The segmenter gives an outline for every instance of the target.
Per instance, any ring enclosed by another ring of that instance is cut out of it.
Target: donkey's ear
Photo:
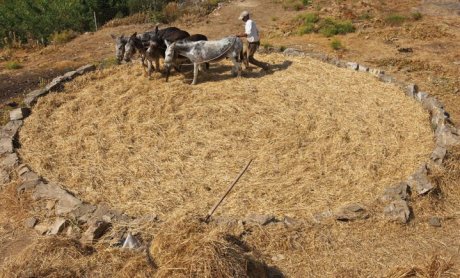
[[[132,38],[136,38],[137,34],[137,32],[136,32],[132,34],[131,37]]]
[[[154,32],[156,33],[154,34],[157,34],[159,30],[158,25],[156,25],[155,28]]]
[[[112,39],[116,40],[116,36],[113,34],[110,35]]]
[[[167,47],[168,47],[172,44],[170,43],[165,39],[164,41]]]

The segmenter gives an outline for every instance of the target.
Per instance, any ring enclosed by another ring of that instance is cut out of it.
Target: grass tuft
[[[331,47],[335,50],[338,50],[343,49],[343,46],[340,40],[336,38],[334,38],[330,43]]]
[[[11,70],[21,69],[23,66],[19,63],[21,62],[15,61],[10,61],[5,64],[5,68]]]

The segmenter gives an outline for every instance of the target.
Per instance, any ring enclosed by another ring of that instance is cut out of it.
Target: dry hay
[[[0,272],[6,275],[1,277],[104,277],[152,277],[153,271],[145,258],[145,254],[113,249],[108,249],[96,251],[92,248],[82,246],[79,242],[68,239],[56,237],[49,237],[45,238],[37,238],[30,244],[20,252],[14,256],[9,257],[0,267]]]
[[[252,165],[226,202],[221,212],[240,217],[248,212],[280,215],[294,213],[301,217],[307,217],[316,211],[334,207],[346,202],[373,202],[386,186],[407,178],[422,162],[427,160],[433,148],[432,134],[428,122],[428,115],[415,101],[411,101],[394,85],[381,83],[371,76],[339,68],[310,59],[294,59],[293,64],[285,70],[278,71],[271,75],[248,73],[247,78],[237,79],[229,77],[229,67],[222,73],[221,66],[200,78],[201,84],[194,87],[184,83],[182,76],[177,75],[168,84],[161,80],[147,80],[138,65],[116,67],[85,76],[66,86],[66,93],[52,94],[40,100],[21,131],[21,157],[38,173],[50,180],[60,183],[91,203],[104,202],[131,215],[157,213],[164,219],[172,212],[191,209],[205,213],[248,160],[254,158]],[[284,57],[270,54],[272,62],[282,63]]]
[[[149,252],[154,265],[157,268],[156,277],[249,277],[265,277],[264,270],[262,264],[258,264],[246,253],[245,247],[241,242],[240,246],[237,239],[220,229],[204,223],[196,217],[189,217],[179,219],[175,219],[164,224],[161,229],[155,237],[150,247]],[[258,271],[254,269],[256,263],[259,267]],[[248,266],[253,268],[249,270]]]

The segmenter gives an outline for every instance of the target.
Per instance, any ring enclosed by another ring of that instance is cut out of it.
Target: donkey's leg
[[[194,75],[192,83],[192,85],[196,85],[198,74],[199,64],[195,63],[194,63]]]
[[[240,77],[241,75],[241,63],[237,61],[239,60],[238,57],[233,57],[235,56],[231,57],[232,63],[233,61],[234,67],[232,69],[232,74],[235,76]]]
[[[149,59],[147,59],[148,76],[149,80],[151,77],[151,75],[153,71],[152,66],[153,68],[152,61]]]

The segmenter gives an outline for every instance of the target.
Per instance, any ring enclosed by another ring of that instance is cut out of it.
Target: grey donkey
[[[239,76],[241,75],[241,63],[243,59],[243,43],[240,38],[234,36],[230,37],[227,37],[217,41],[205,41],[191,42],[186,40],[182,40],[171,43],[165,40],[167,47],[165,55],[165,65],[174,65],[175,55],[178,54],[186,57],[194,64],[194,76],[191,84],[193,85],[197,84],[197,80],[199,68],[199,65],[210,62],[216,62],[226,58],[230,58],[234,65],[232,70],[232,74]]]

